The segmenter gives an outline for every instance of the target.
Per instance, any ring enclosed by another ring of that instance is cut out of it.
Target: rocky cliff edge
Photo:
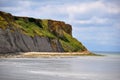
[[[76,52],[87,51],[87,49],[83,46],[81,42],[80,42],[76,39],[72,37],[72,29],[71,25],[64,23],[66,22],[52,20],[44,19],[37,19],[29,17],[23,17],[13,16],[9,13],[7,13],[0,11],[0,53],[6,53],[23,52]]]

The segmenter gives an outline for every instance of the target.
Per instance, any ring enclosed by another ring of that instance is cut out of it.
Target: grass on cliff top
[[[0,28],[5,29],[6,29],[6,27],[8,24],[2,16],[0,16]]]
[[[74,38],[70,35],[64,32],[64,37],[65,35],[66,40],[62,40],[62,38],[60,41],[65,51],[68,52],[66,51],[70,52],[83,51],[87,49],[80,43],[82,42],[80,42],[76,39]]]
[[[45,19],[41,21],[41,24],[44,30],[48,30],[48,20],[45,20]]]
[[[42,21],[42,23],[41,23],[43,28],[41,28],[33,22],[25,22],[24,19],[20,18],[17,20],[16,19],[16,23],[20,25],[21,27],[20,28],[24,31],[22,32],[30,36],[34,37],[36,35],[43,36],[47,37],[54,38],[55,36],[47,30],[47,25],[48,27],[47,22],[47,20]]]

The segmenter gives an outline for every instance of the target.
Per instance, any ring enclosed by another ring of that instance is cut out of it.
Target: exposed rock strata
[[[74,38],[72,36],[72,29],[71,25],[65,23],[61,21],[50,20],[46,20],[38,19],[27,17],[22,17],[12,16],[11,14],[0,11],[0,53],[6,53],[23,52],[65,52],[71,52],[86,51],[87,49],[78,41]]]

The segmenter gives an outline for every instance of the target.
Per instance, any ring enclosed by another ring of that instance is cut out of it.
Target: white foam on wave
[[[44,71],[40,70],[42,71],[29,71],[30,73],[40,75],[52,76],[59,77],[63,77],[75,79],[86,80],[115,80],[113,79],[119,80],[118,78],[114,78],[118,76],[112,76],[111,74],[111,76],[103,73],[103,74],[87,73],[82,73],[68,72],[64,72],[50,71]]]
[[[89,77],[93,77],[95,75],[93,74],[86,74],[78,73],[66,72],[62,72],[48,71],[30,71],[30,73],[37,74],[45,75],[52,76],[66,77],[70,77],[75,78],[85,79],[85,80]],[[90,79],[89,78],[89,80],[90,80]]]

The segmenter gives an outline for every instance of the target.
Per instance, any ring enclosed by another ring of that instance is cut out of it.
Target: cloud
[[[115,5],[117,4],[108,4],[103,2],[99,0],[99,1],[92,2],[88,3],[80,3],[67,5],[65,6],[66,8],[67,13],[72,16],[76,14],[84,14],[88,13],[86,14],[93,13],[94,11],[94,15],[96,13],[100,14],[98,13],[105,13],[116,14],[120,13],[120,10],[118,6]]]
[[[22,13],[22,15],[25,15],[26,16],[26,14],[31,14],[29,13],[30,10],[32,11],[32,9],[31,9],[31,4],[33,3],[27,0],[18,0],[18,1],[17,0],[9,1],[9,0],[1,0],[2,3],[0,3],[0,10],[4,11],[9,12],[15,15],[19,15],[19,13]],[[2,7],[1,5],[3,5]],[[2,4],[3,3],[3,4]],[[29,11],[28,11],[29,10]],[[29,16],[29,15],[28,16]]]
[[[99,18],[95,16],[94,15],[91,19],[83,20],[76,20],[75,23],[84,24],[104,24],[108,22],[109,20],[106,18]]]
[[[111,13],[120,13],[120,11],[119,7],[115,6],[117,5],[111,4],[107,4],[99,0],[97,0],[93,2],[92,1],[87,3],[84,2],[80,3],[81,2],[73,3],[70,2],[66,4],[55,4],[55,2],[51,1],[51,3],[53,4],[48,4],[48,2],[50,3],[50,1],[47,2],[47,1],[42,1],[44,2],[40,3],[41,1],[34,2],[33,0],[18,0],[20,1],[16,1],[17,6],[15,5],[16,6],[12,6],[2,7],[2,9],[7,11],[7,10],[11,11],[9,10],[13,11],[12,10],[16,11],[14,10],[18,11],[18,13],[16,13],[16,15],[20,13],[19,12],[25,12],[29,14],[38,13],[39,13],[43,15],[45,14],[45,15],[49,13],[51,16],[55,14],[67,14],[69,16],[69,20],[70,19],[74,18],[75,15],[81,14],[92,13],[94,12],[94,14],[97,13],[104,13],[102,12]],[[47,3],[46,5],[43,3]],[[56,3],[58,3],[57,0]],[[28,13],[31,12],[33,13]],[[38,15],[40,14],[36,14]],[[32,9],[33,8],[35,9]],[[25,11],[26,10],[28,11]]]

